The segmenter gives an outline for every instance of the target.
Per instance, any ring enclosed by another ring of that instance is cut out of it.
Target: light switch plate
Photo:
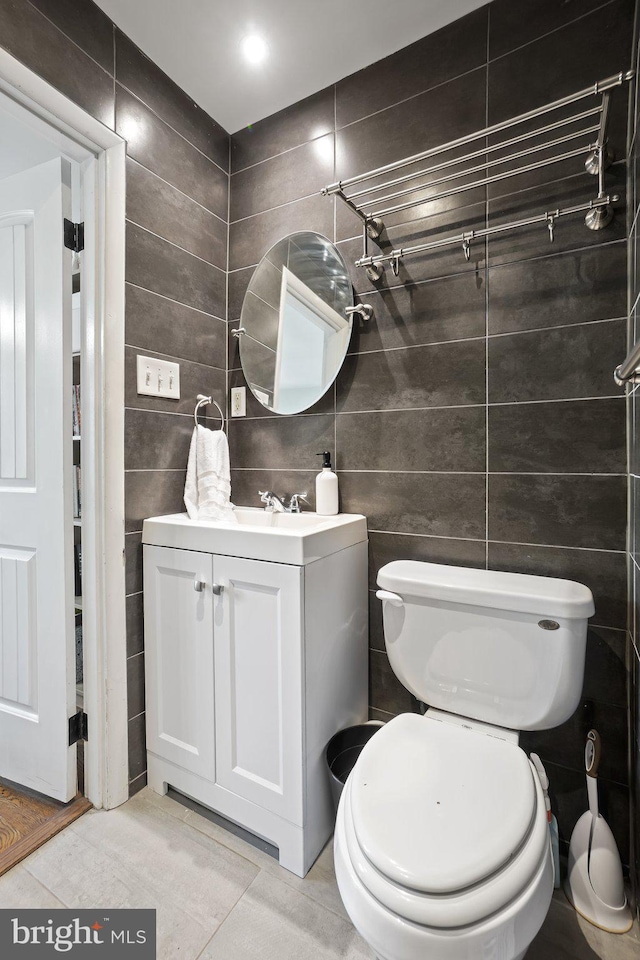
[[[242,417],[246,416],[246,387],[242,386],[243,387],[235,387],[231,389],[231,417]]]
[[[137,394],[180,400],[180,363],[137,355]]]

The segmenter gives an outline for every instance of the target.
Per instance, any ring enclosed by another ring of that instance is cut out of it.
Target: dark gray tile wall
[[[637,496],[640,491],[640,407],[639,386],[631,384],[628,391],[627,409],[629,444],[629,528],[628,545],[629,605],[628,688],[629,710],[629,756],[631,824],[631,877],[634,890],[637,916],[640,920],[640,562],[638,554],[640,543],[640,501]],[[627,213],[627,221],[629,228],[628,257],[628,345],[630,350],[640,337],[640,326],[637,319],[640,301],[640,272],[638,268],[640,253],[640,180],[640,103],[637,84],[629,112],[628,151],[628,187],[629,203]],[[634,65],[637,69],[640,58],[640,3],[636,2],[636,12],[634,30]]]
[[[584,699],[572,719],[559,729],[522,737],[549,765],[564,843],[587,802],[582,771],[584,738],[590,726],[598,726],[608,754],[602,782],[603,801],[626,863],[629,857],[625,636],[626,620],[626,476],[624,391],[615,387],[611,372],[626,350],[626,229],[623,198],[616,221],[603,233],[588,232],[579,218],[559,223],[553,247],[541,228],[473,244],[468,265],[458,249],[405,260],[396,279],[389,269],[374,291],[363,272],[351,268],[355,290],[376,311],[372,322],[356,325],[348,357],[334,388],[308,414],[275,418],[249,399],[248,418],[230,423],[235,502],[257,505],[259,488],[288,493],[307,488],[312,496],[317,450],[332,449],[340,479],[342,510],[367,514],[370,533],[370,701],[372,715],[383,719],[413,707],[409,695],[391,672],[384,648],[379,603],[374,596],[376,571],[393,558],[411,558],[571,578],[590,585],[598,606],[589,635]],[[349,212],[317,194],[318,186],[406,156],[575,91],[629,66],[633,11],[632,0],[496,0],[461,20],[231,138],[229,328],[237,326],[245,290],[253,268],[272,243],[296,229],[316,230],[337,242],[349,266],[361,252],[358,224]],[[594,184],[576,162],[485,191],[477,188],[430,210],[424,206],[387,224],[382,247],[513,219],[594,196]],[[612,114],[612,142],[617,162],[607,173],[607,183],[624,197],[627,90],[618,91]],[[229,337],[229,384],[243,384],[235,338]]]
[[[115,130],[128,140],[127,201],[125,396],[126,546],[129,716],[129,761],[132,793],[144,783],[146,764],[144,729],[144,658],[141,544],[141,521],[148,516],[181,511],[185,468],[193,424],[192,415],[197,393],[207,393],[224,405],[226,392],[226,294],[229,184],[229,137],[116,28],[115,33]],[[181,399],[178,403],[136,394],[136,355],[140,354],[180,360]]]
[[[212,394],[222,405],[226,394],[226,290],[229,174],[229,136],[132,43],[91,0],[0,0],[0,44],[127,141],[126,372],[125,422],[127,642],[130,792],[136,792],[146,781],[141,525],[144,516],[181,511],[186,459],[196,393]],[[181,361],[181,403],[137,397],[135,386],[135,358],[138,353]]]

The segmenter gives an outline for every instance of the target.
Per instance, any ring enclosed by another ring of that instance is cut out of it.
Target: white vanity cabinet
[[[281,563],[180,548],[172,536],[163,536],[162,518],[144,523],[144,590],[147,736],[149,787],[162,794],[170,786],[278,847],[281,864],[303,877],[332,833],[334,817],[324,756],[325,744],[338,729],[367,719],[367,557],[366,524],[358,542],[304,564]]]

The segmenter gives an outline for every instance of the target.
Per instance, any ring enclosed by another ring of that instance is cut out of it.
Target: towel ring
[[[197,401],[194,412],[194,419],[196,427],[198,426],[198,411],[200,407],[212,404],[218,409],[221,421],[221,425],[220,429],[224,431],[225,425],[225,419],[222,411],[219,405],[212,397],[208,397],[199,393],[197,396]]]

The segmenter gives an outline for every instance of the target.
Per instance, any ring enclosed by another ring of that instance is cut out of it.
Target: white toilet
[[[588,619],[595,611],[590,589],[572,581],[398,560],[379,569],[378,580],[383,607],[385,643],[392,668],[405,687],[430,706],[425,715],[403,714],[390,721],[367,743],[349,777],[339,804],[335,837],[335,868],[341,896],[352,922],[380,960],[521,960],[546,917],[553,891],[553,866],[544,800],[537,774],[518,742],[518,730],[550,729],[564,722],[575,711],[581,695]]]

